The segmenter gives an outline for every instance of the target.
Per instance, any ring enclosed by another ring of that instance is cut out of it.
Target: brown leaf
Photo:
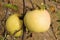
[[[55,7],[54,6],[50,6],[49,10],[52,12],[55,12]]]

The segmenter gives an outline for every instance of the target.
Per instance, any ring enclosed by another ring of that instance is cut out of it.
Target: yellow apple
[[[13,36],[18,37],[23,35],[23,29],[21,29],[21,30],[17,32],[17,33]]]
[[[19,18],[17,14],[12,14],[14,15],[9,16],[6,22],[6,28],[8,32],[12,35],[14,34],[14,32],[22,29],[23,21],[20,19]],[[18,31],[20,32],[17,32],[16,36],[17,36],[20,35],[22,31]],[[17,34],[18,34],[18,35],[17,35]]]
[[[24,23],[26,27],[27,27],[29,31],[34,32],[44,32],[48,30],[50,26],[51,20],[50,16],[48,11],[44,9],[45,10],[40,9],[42,10],[35,10],[27,12],[24,18]]]

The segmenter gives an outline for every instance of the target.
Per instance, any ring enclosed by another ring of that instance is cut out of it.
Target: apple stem
[[[45,8],[45,7],[44,3],[43,4],[42,2],[40,7],[43,11]]]
[[[43,9],[44,11],[45,7],[45,0],[43,0],[43,1],[40,6],[42,10]]]

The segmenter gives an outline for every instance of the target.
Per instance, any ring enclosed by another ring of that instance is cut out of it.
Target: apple
[[[27,27],[29,31],[34,32],[39,32],[37,33],[41,32],[45,32],[49,29],[51,21],[50,15],[48,11],[44,9],[44,10],[41,9],[37,10],[39,9],[27,12],[25,16],[24,17],[24,23],[26,27]]]
[[[18,37],[23,35],[23,29],[21,29],[21,30],[17,32],[17,33],[13,36]]]
[[[9,16],[6,22],[6,30],[12,35],[13,35],[15,31],[21,30],[23,25],[23,22],[20,18],[19,20],[19,15],[18,14],[14,14],[10,16]],[[22,31],[20,31],[16,33],[15,36],[19,36],[18,35],[20,36],[22,33]]]

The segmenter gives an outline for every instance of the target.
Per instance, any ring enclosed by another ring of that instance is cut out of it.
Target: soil
[[[50,29],[47,32],[44,32],[44,33],[32,33],[32,35],[30,33],[27,33],[27,30],[26,33],[24,33],[24,37],[23,40],[60,40],[60,25],[59,25],[60,23],[59,23],[60,17],[59,18],[60,14],[59,14],[60,12],[59,12],[60,11],[60,0],[32,0],[30,1],[30,0],[25,0],[25,6],[26,8],[25,9],[27,9],[27,11],[30,11],[30,8],[33,9],[33,8],[38,9],[38,7],[36,5],[38,5],[39,7],[39,8],[41,3],[43,2],[45,4],[47,10],[48,10],[51,16],[51,26],[50,27]],[[19,13],[20,15],[23,14],[23,8],[25,7],[23,6],[23,0],[2,0],[0,1],[0,36],[1,36],[0,40],[22,40],[22,37],[18,37],[18,38],[16,38],[8,34],[8,32],[6,31],[6,29],[5,29],[5,23],[7,19],[10,15],[14,13]],[[7,8],[2,6],[2,3],[7,4],[9,3],[14,5],[17,5],[18,6],[18,11],[12,10],[13,9]],[[32,1],[32,3],[31,2]],[[32,5],[34,5],[32,6]],[[26,10],[25,11],[26,11]],[[58,20],[58,21],[57,21]],[[29,36],[30,35],[30,36]]]

